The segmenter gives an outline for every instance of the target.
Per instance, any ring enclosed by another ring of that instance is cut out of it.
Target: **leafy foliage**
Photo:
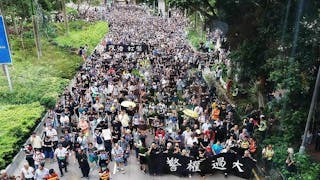
[[[305,154],[300,154],[298,153],[294,154],[294,159],[295,165],[297,169],[297,173],[290,172],[286,169],[285,162],[288,155],[287,151],[288,147],[292,147],[292,144],[286,143],[289,141],[284,141],[281,136],[274,136],[269,138],[264,141],[264,144],[273,144],[273,148],[275,152],[275,154],[273,158],[273,162],[275,166],[279,168],[281,172],[287,179],[291,180],[302,179],[311,180],[318,179],[319,174],[320,170],[320,163],[312,162],[311,157]],[[297,148],[296,151],[294,152],[297,152]]]
[[[54,39],[54,41],[58,43],[59,46],[70,47],[77,47],[82,46],[86,44],[88,44],[89,48],[89,52],[90,52],[94,49],[97,44],[104,36],[108,30],[108,27],[106,22],[101,22],[103,21],[92,23],[86,23],[83,21],[75,21],[70,24],[71,29],[76,29],[70,31],[70,35],[68,37],[64,36],[60,36]]]
[[[21,146],[25,141],[35,126],[39,121],[39,119],[44,111],[44,108],[38,103],[30,103],[32,104],[10,105],[1,105],[0,114],[0,130],[1,128],[0,137],[0,168],[4,168],[12,159],[15,154],[21,149]]]
[[[2,76],[0,80],[0,103],[13,104],[24,104],[38,101],[46,94],[58,93],[64,88],[73,76],[81,61],[79,57],[70,55],[69,52],[65,52],[43,40],[42,44],[43,46],[43,57],[38,60],[33,48],[24,50],[13,48],[13,66],[9,67],[14,88],[14,92],[9,92],[7,88],[7,83],[5,77]],[[14,42],[13,40],[12,47],[18,47],[15,40]],[[57,98],[56,94],[55,98]]]
[[[206,17],[208,17],[213,18],[211,17],[216,17],[216,0],[169,0],[168,2],[172,5],[183,9],[187,9],[193,12],[199,12]]]
[[[188,38],[193,47],[197,48],[197,50],[200,46],[201,41],[203,44],[206,40],[204,36],[201,36],[201,35],[198,31],[190,30],[188,32]]]
[[[234,74],[238,75],[239,84],[234,83],[247,91],[247,94],[261,94],[266,98],[270,94],[274,92],[282,92],[282,98],[278,99],[269,98],[268,105],[263,112],[268,116],[273,114],[279,123],[268,135],[272,137],[268,142],[274,145],[276,152],[275,163],[276,167],[280,168],[287,178],[296,179],[317,179],[317,172],[319,172],[319,164],[314,164],[313,168],[309,168],[312,161],[306,155],[297,157],[297,161],[298,173],[292,175],[285,171],[284,164],[286,156],[286,151],[289,146],[297,147],[301,141],[301,136],[306,122],[308,109],[311,101],[311,97],[314,87],[316,75],[320,64],[320,26],[319,22],[320,14],[320,1],[304,1],[302,9],[298,9],[300,1],[289,0],[285,1],[262,1],[258,0],[246,1],[230,1],[216,0],[213,7],[215,13],[214,17],[205,13],[201,13],[208,19],[213,18],[227,23],[229,27],[227,37],[231,50],[230,58],[234,68]],[[178,0],[175,5],[192,13],[200,10],[205,2],[193,1]],[[251,103],[256,105],[258,97],[256,96]],[[299,10],[302,12],[301,19],[297,19]],[[197,6],[195,9],[191,6]]]

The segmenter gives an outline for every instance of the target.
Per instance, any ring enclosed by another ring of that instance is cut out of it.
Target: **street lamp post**
[[[309,130],[311,119],[313,115],[315,109],[315,105],[318,97],[318,93],[320,84],[320,65],[318,68],[318,72],[316,82],[314,89],[311,103],[308,115],[307,122],[306,124],[304,133],[301,146],[300,145],[299,153],[302,154],[305,152],[305,143],[308,130]]]

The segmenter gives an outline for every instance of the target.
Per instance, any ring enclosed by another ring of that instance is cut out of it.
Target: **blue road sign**
[[[10,50],[6,33],[3,17],[1,15],[0,17],[0,64],[11,64],[12,62]]]

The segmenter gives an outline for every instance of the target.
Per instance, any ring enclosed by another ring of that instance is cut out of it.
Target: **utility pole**
[[[309,129],[311,120],[315,109],[315,105],[318,97],[319,92],[318,94],[320,83],[320,65],[318,68],[318,72],[316,81],[314,89],[311,103],[309,111],[307,120],[303,137],[301,147],[300,145],[299,153],[302,154],[305,152],[305,144],[307,133]]]
[[[66,36],[69,36],[69,32],[68,19],[66,11],[65,2],[65,0],[63,0],[61,1],[63,14],[65,27],[66,31],[65,34],[66,32]]]
[[[41,44],[39,35],[39,31],[37,22],[36,17],[34,13],[34,7],[33,0],[30,0],[31,5],[32,21],[34,33],[35,43],[37,50],[37,56],[39,60],[42,55],[41,46]]]

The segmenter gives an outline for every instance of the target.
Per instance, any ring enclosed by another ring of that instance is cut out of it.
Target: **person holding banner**
[[[147,153],[149,156],[149,173],[152,175],[156,175],[160,173],[159,169],[158,167],[163,165],[158,164],[160,165],[158,165],[155,163],[152,162],[157,162],[158,158],[160,154],[159,150],[156,144],[156,143],[153,142],[149,148],[148,152]]]

